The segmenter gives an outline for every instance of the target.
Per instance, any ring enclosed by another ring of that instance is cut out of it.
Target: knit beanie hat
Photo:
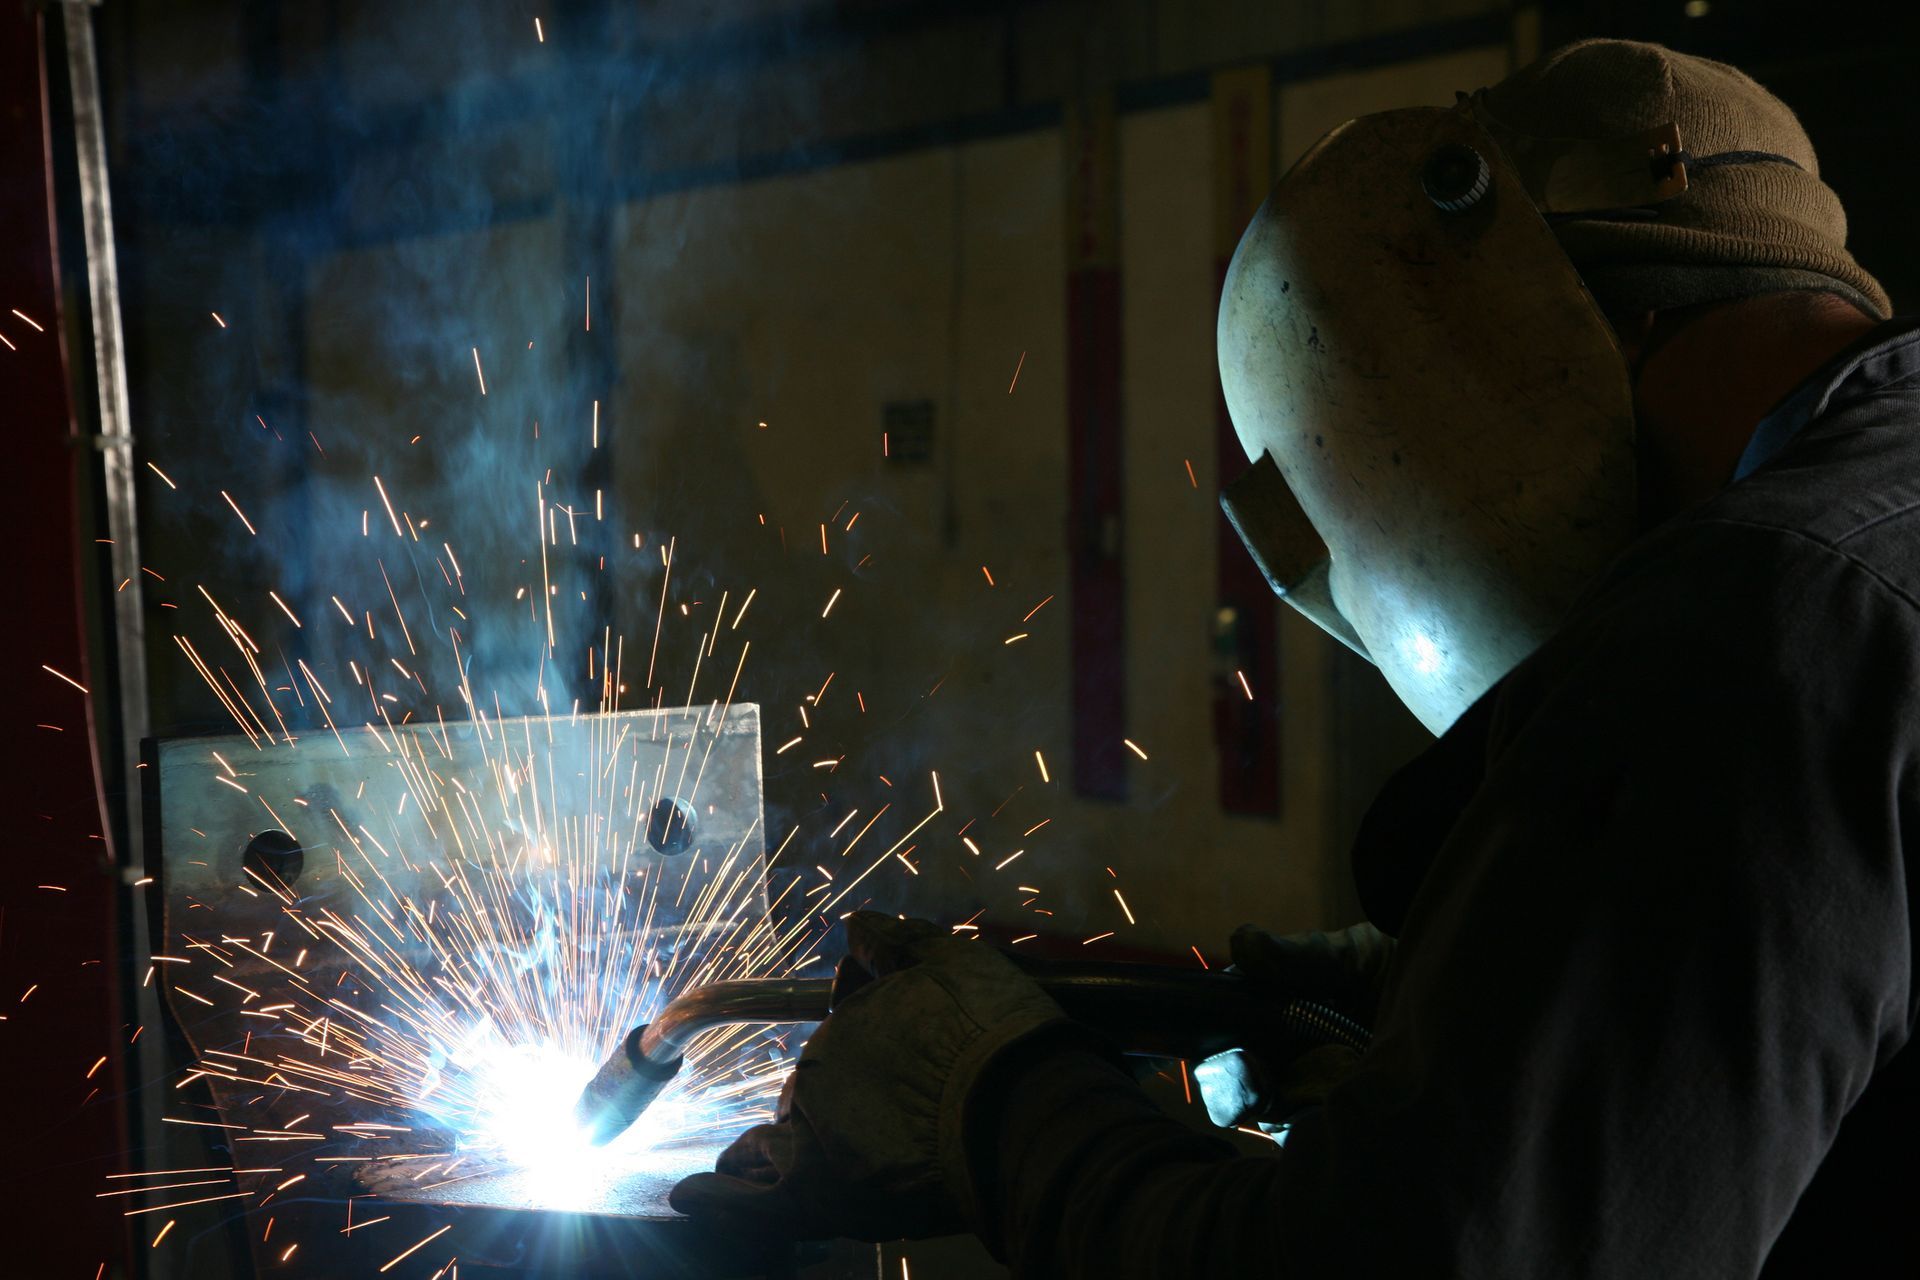
[[[1483,93],[1484,108],[1507,129],[1542,138],[1608,139],[1634,135],[1671,123],[1678,126],[1683,149],[1690,157],[1687,191],[1646,211],[1605,211],[1554,219],[1555,234],[1596,299],[1608,310],[1653,311],[1788,290],[1836,292],[1879,318],[1893,309],[1884,289],[1847,253],[1845,212],[1833,191],[1820,181],[1815,150],[1790,108],[1749,77],[1724,64],[1645,43],[1594,39],[1573,43],[1546,55]]]

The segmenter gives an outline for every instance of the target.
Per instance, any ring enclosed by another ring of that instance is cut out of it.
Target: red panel
[[[1119,267],[1120,227],[1116,114],[1109,95],[1071,106],[1065,118],[1069,477],[1067,542],[1070,556],[1072,771],[1075,792],[1094,798],[1124,800],[1128,794],[1125,737],[1126,684],[1121,291]]]
[[[1125,748],[1126,671],[1123,530],[1123,444],[1120,377],[1121,355],[1120,283],[1117,269],[1093,266],[1070,274],[1068,285],[1069,548],[1070,556],[1073,755],[1073,783],[1078,794],[1122,801],[1128,794]]]
[[[74,501],[76,456],[67,386],[50,206],[40,6],[0,6],[0,247],[0,403],[6,407],[6,501],[0,503],[0,544],[8,547],[9,626],[0,629],[0,669],[5,681],[0,807],[7,823],[0,858],[0,1045],[0,1168],[6,1169],[6,1275],[89,1279],[103,1263],[125,1275],[129,1260],[125,1223],[114,1200],[97,1199],[105,1173],[125,1168],[121,1059],[129,1033],[118,1024],[114,938],[115,884],[95,786],[92,699],[42,668],[44,664],[89,687],[79,558],[83,545]]]
[[[1277,818],[1281,810],[1280,770],[1278,605],[1270,588],[1223,514],[1216,514],[1216,627],[1212,682],[1213,716],[1222,811],[1239,815]],[[1270,80],[1264,68],[1250,67],[1221,72],[1214,77],[1212,99],[1216,240],[1216,284],[1223,284],[1228,263],[1241,232],[1267,191],[1271,171],[1272,101]],[[1248,465],[1221,396],[1216,392],[1216,473],[1224,486]]]

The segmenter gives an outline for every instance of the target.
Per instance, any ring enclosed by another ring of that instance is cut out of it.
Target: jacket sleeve
[[[1238,1157],[1220,1141],[1158,1114],[1117,1068],[1088,1053],[1056,1049],[1003,1076],[991,1115],[991,1214],[982,1231],[1022,1277],[1244,1275],[1738,1277],[1754,1276],[1851,1107],[1914,1024],[1908,866],[1900,835],[1910,815],[1916,640],[1912,606],[1834,550],[1771,531],[1707,524],[1621,574],[1501,690],[1485,782],[1442,847],[1406,920],[1374,1044],[1357,1071],[1270,1157]]]

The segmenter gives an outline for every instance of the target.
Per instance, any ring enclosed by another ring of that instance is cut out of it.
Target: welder
[[[1238,966],[1281,991],[1318,983],[1374,1025],[1371,1048],[1287,1062],[1248,1052],[1208,1065],[1209,1107],[1220,1120],[1286,1125],[1284,1146],[1257,1157],[1159,1111],[1111,1053],[995,951],[924,923],[863,915],[849,923],[850,951],[880,978],[838,1007],[804,1050],[779,1112],[673,1195],[683,1212],[737,1229],[878,1239],[972,1229],[1020,1276],[1753,1276],[1920,1273],[1916,1244],[1913,854],[1920,802],[1920,322],[1891,319],[1888,296],[1847,252],[1844,214],[1791,110],[1734,68],[1644,44],[1595,40],[1566,47],[1453,106],[1367,116],[1329,134],[1279,184],[1241,243],[1222,298],[1218,351],[1230,412],[1254,469],[1226,495],[1237,525],[1279,591],[1369,657],[1438,740],[1382,789],[1352,855],[1367,923],[1339,933],[1280,938],[1244,928],[1231,941]]]

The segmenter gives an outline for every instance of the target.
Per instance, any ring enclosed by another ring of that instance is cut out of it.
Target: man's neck
[[[1759,421],[1809,376],[1878,323],[1839,297],[1825,294],[1787,294],[1756,297],[1713,308],[1689,319],[1667,335],[1656,320],[1649,352],[1640,363],[1634,385],[1639,437],[1643,525],[1651,525],[1709,499],[1727,484]]]

